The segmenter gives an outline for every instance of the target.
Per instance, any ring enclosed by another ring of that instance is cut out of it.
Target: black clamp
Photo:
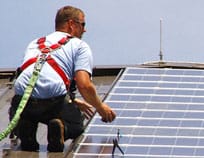
[[[120,133],[120,129],[118,129],[117,136],[117,138],[114,138],[113,141],[113,147],[112,154],[112,158],[114,158],[115,149],[118,148],[120,152],[124,155],[124,153],[120,146],[119,145],[119,141],[121,136]]]

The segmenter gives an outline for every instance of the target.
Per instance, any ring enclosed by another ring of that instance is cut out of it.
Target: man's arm
[[[116,115],[114,111],[106,104],[102,102],[97,93],[95,87],[92,82],[91,83],[90,77],[88,72],[82,70],[78,70],[75,74],[76,80],[76,84],[79,91],[82,96],[86,102],[87,102],[91,105],[93,105],[96,109],[96,110],[102,118],[102,121],[107,122],[111,122],[115,119]]]

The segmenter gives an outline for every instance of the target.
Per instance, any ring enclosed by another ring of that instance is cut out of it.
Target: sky
[[[1,39],[0,44],[0,68],[15,68],[21,65],[25,49],[30,41],[48,34],[54,32],[54,21],[57,10],[66,5],[71,5],[82,9],[86,15],[86,28],[87,32],[83,35],[83,40],[87,42],[92,49],[94,60],[94,65],[113,65],[140,64],[159,60],[160,44],[160,38],[162,43],[163,61],[190,62],[195,62],[204,63],[204,0],[85,0],[25,0],[1,1],[0,7],[0,35]],[[160,36],[160,19],[162,19],[162,39]]]

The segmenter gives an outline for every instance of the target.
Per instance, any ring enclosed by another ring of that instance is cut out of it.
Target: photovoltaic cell
[[[105,102],[112,107],[117,114],[117,118],[111,123],[104,123],[100,121],[100,116],[96,114],[87,128],[83,135],[83,138],[73,156],[77,158],[90,157],[112,157],[113,139],[116,138],[119,140],[119,145],[124,152],[124,157],[145,158],[167,158],[171,157],[180,158],[199,158],[204,157],[204,88],[204,70],[188,69],[142,68],[132,67],[127,67],[126,69],[113,88],[106,99]],[[117,148],[113,157],[123,157],[122,153]],[[118,130],[120,133],[120,137],[118,137]]]

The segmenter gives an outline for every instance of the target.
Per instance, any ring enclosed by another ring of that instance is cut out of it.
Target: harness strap
[[[70,85],[70,81],[67,77],[65,73],[62,69],[53,58],[52,59],[50,55],[47,59],[48,64],[59,74],[63,81],[65,85],[67,90],[69,90]]]
[[[23,71],[25,69],[30,65],[36,62],[37,61],[37,57],[33,57],[35,58],[31,58],[24,63],[21,67],[20,69]]]
[[[70,36],[66,36],[68,37],[63,37],[62,39],[58,41],[59,42],[50,46],[49,47],[45,45],[46,37],[41,37],[43,38],[38,39],[37,43],[38,45],[38,47],[42,53],[46,53],[45,54],[55,50],[61,47],[61,45],[63,45],[67,43],[69,39],[69,38],[73,38]],[[69,90],[70,85],[70,81],[67,76],[63,70],[55,60],[49,55],[46,60],[49,65],[55,70],[62,79],[65,85],[67,90]],[[37,61],[37,57],[35,57],[28,59],[21,67],[21,69],[22,71],[32,64],[36,62]]]

